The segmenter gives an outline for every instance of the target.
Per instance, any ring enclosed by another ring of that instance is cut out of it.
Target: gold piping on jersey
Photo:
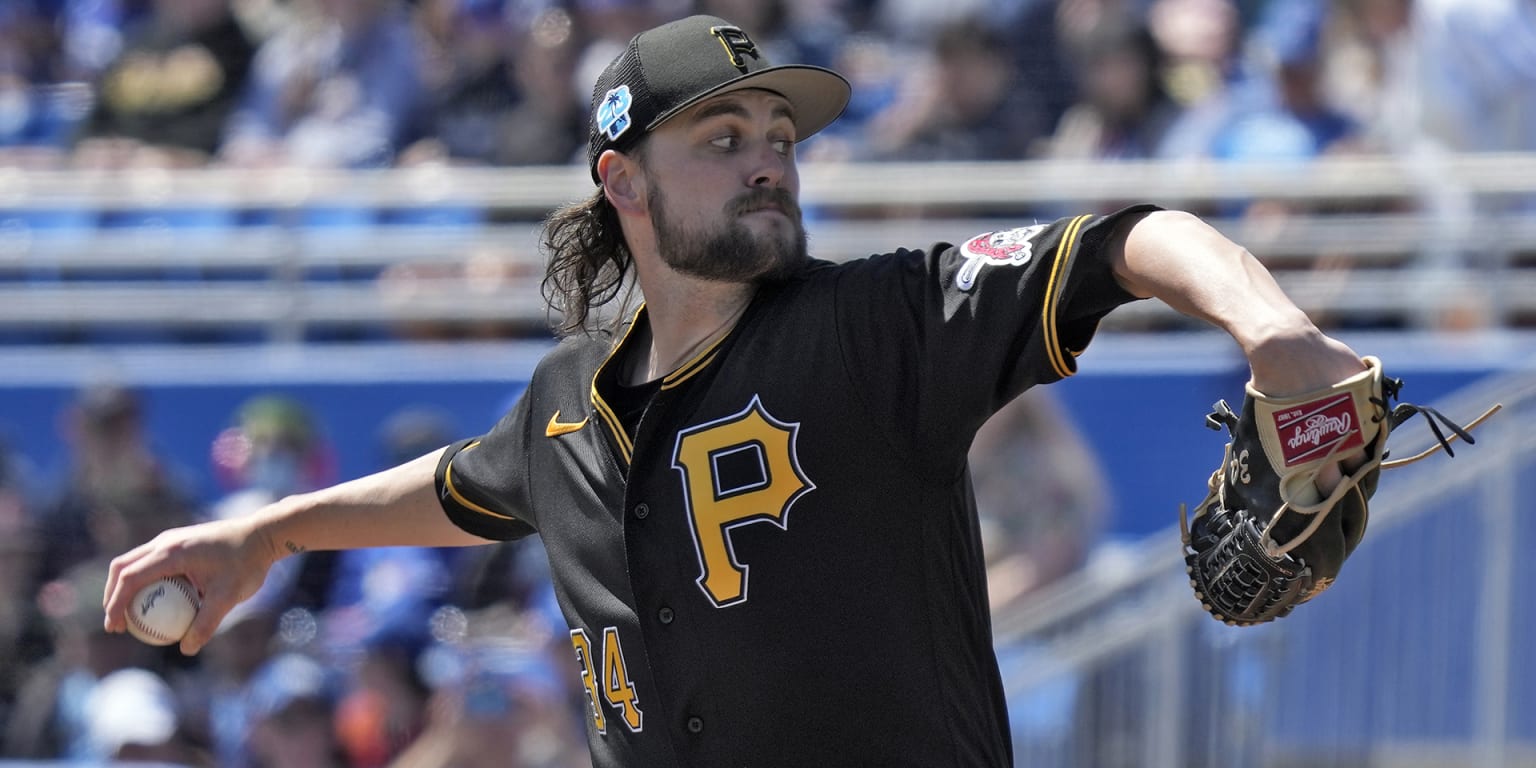
[[[1068,264],[1083,223],[1089,219],[1091,215],[1081,215],[1071,221],[1059,244],[1054,259],[1042,311],[1042,318],[1047,349],[1047,357],[1055,371],[1062,378],[1071,377],[1075,372],[1075,364],[1065,356],[1058,334],[1057,315],[1059,300],[1059,284],[1065,281],[1063,273]]]
[[[620,450],[621,456],[626,466],[631,460],[633,449],[633,440],[624,428],[621,421],[599,393],[597,381],[602,372],[612,363],[619,350],[623,348],[637,324],[641,313],[646,310],[643,302],[635,311],[623,334],[594,373],[590,386],[590,401],[596,411],[613,436]]]
[[[600,417],[615,437],[623,460],[627,464],[631,461],[633,446],[632,439],[622,425],[621,421],[606,402],[596,395],[594,390],[594,404]]]
[[[716,356],[717,347],[729,335],[729,331],[723,334],[693,358],[675,371],[663,378],[661,388],[664,390],[676,387],[708,366]]]
[[[444,488],[457,503],[465,508],[482,515],[504,520],[522,522],[518,518],[498,513],[475,503],[464,496],[457,490],[452,479],[453,462],[451,459],[444,471]],[[468,444],[459,451],[459,455],[474,448],[481,443],[477,440]]]

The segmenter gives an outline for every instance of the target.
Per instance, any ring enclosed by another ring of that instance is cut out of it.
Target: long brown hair
[[[615,299],[621,291],[632,261],[632,255],[623,235],[617,211],[607,199],[602,188],[584,201],[566,206],[553,212],[544,223],[541,245],[549,257],[541,291],[552,312],[561,315],[555,329],[561,336],[587,329],[592,310]]]

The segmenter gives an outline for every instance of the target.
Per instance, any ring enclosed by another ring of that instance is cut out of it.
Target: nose
[[[750,178],[749,186],[771,188],[781,186],[788,171],[787,167],[791,160],[778,152],[775,148],[773,142],[764,141],[758,152],[754,156],[755,161]]]

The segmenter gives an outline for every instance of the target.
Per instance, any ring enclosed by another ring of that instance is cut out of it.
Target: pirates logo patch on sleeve
[[[1033,252],[1033,238],[1046,228],[1044,223],[1005,231],[984,233],[969,240],[958,249],[965,260],[956,276],[955,285],[960,291],[968,291],[973,288],[983,266],[1023,266],[1029,263]]]

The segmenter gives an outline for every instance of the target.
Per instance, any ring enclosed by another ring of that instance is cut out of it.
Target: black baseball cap
[[[696,15],[653,28],[635,36],[598,78],[593,93],[588,159],[593,181],[599,183],[596,160],[608,149],[626,151],[662,123],[705,98],[748,88],[767,90],[782,96],[792,104],[798,140],[803,139],[826,127],[840,115],[850,99],[851,87],[846,79],[829,69],[807,65],[772,65],[745,32],[720,17]]]

